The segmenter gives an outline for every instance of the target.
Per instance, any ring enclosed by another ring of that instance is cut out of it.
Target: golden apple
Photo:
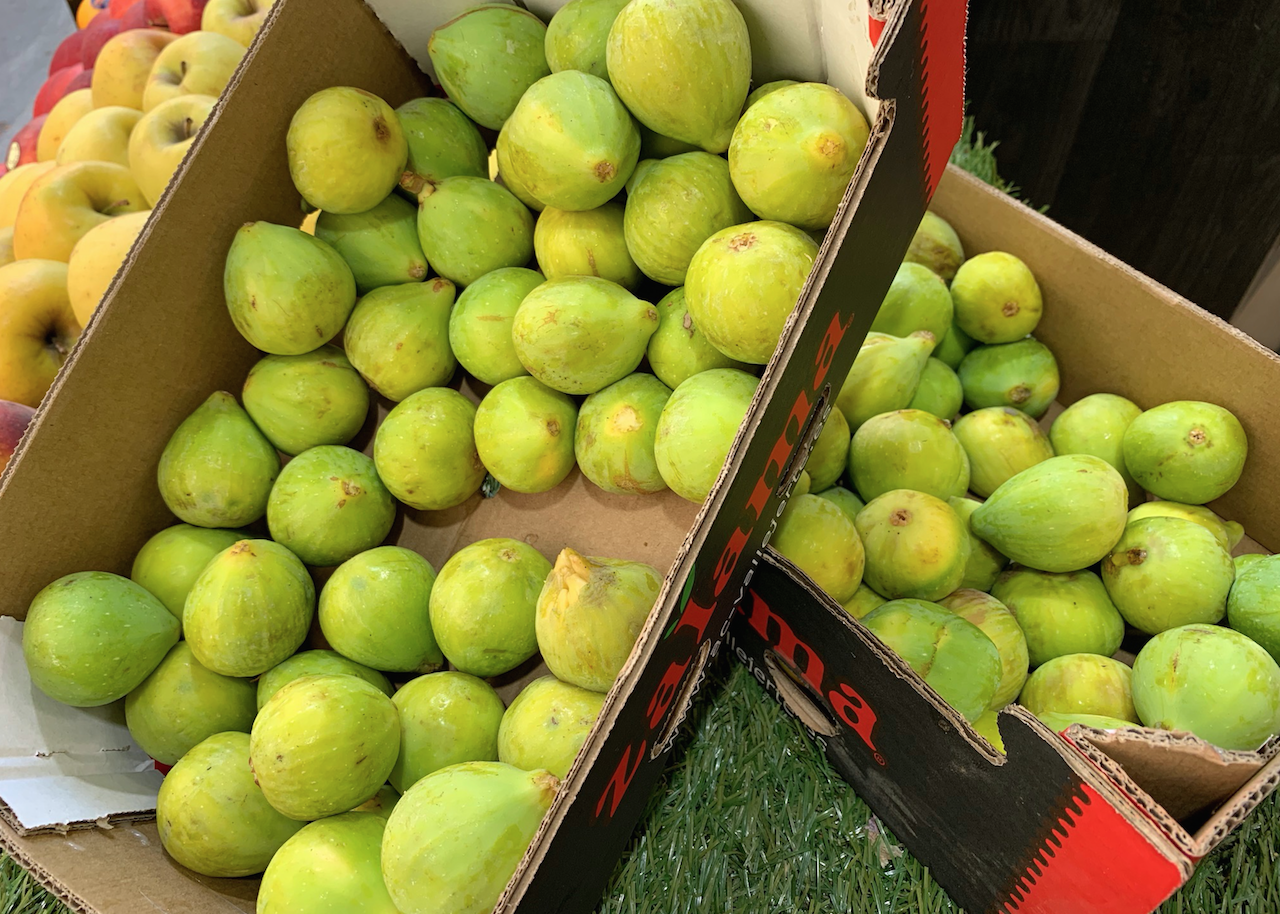
[[[13,250],[13,228],[11,226],[0,229],[0,267],[7,265],[15,261]]]
[[[250,45],[260,28],[274,0],[209,0],[203,11],[201,29],[218,33],[231,38],[246,48]]]
[[[35,180],[55,167],[55,163],[51,161],[25,164],[0,176],[0,227],[8,227],[14,225],[19,204],[26,192]]]
[[[86,326],[145,224],[152,211],[147,210],[120,216],[98,225],[85,234],[72,250],[68,263],[67,291],[76,318],[81,326]]]
[[[66,263],[37,259],[18,261],[0,268],[0,399],[36,407],[50,386],[79,335],[80,330],[66,293],[67,269]]]
[[[58,101],[50,112],[40,131],[37,143],[37,161],[53,161],[61,142],[73,125],[93,109],[91,89],[86,88],[73,91]]]
[[[214,97],[202,95],[185,95],[165,101],[143,116],[134,131],[129,146],[129,162],[133,175],[142,191],[149,206],[154,206],[180,164],[198,131],[208,117],[216,101]]]
[[[53,168],[34,182],[22,199],[14,225],[14,250],[18,260],[33,258],[66,262],[75,245],[89,230],[115,216],[147,209],[146,200],[128,168],[113,163],[99,162],[77,162]]]
[[[128,168],[128,146],[131,133],[142,116],[137,109],[121,106],[107,106],[93,109],[72,126],[58,148],[55,161],[59,165],[85,161],[111,162]]]
[[[94,107],[120,105],[142,110],[144,90],[151,70],[161,51],[179,37],[168,32],[156,29],[135,29],[121,32],[109,40],[102,48],[94,65],[91,86]]]
[[[184,95],[196,94],[218,97],[226,86],[245,52],[245,48],[233,39],[215,32],[194,31],[182,36],[162,50],[151,71],[143,95],[143,111],[148,112],[164,101]]]

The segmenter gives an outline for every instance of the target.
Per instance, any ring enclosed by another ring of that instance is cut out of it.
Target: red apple
[[[185,34],[200,29],[203,10],[208,0],[144,0],[149,21],[160,24],[158,27],[166,27],[175,34]]]
[[[163,20],[158,21],[151,16],[148,5],[144,0],[139,0],[126,10],[119,21],[122,25],[122,31],[147,28],[165,29]]]
[[[0,474],[4,470],[35,413],[34,409],[26,405],[6,400],[0,400]]]
[[[83,35],[81,63],[86,71],[92,68],[101,49],[108,41],[123,29],[123,25],[119,20],[113,19],[108,15],[100,15],[95,17],[83,31]]]
[[[63,97],[70,94],[76,90],[90,88],[92,81],[93,69],[91,68],[82,71],[67,85],[64,91]]]
[[[82,45],[84,33],[78,30],[65,37],[55,50],[48,69],[48,75],[51,75],[58,70],[82,62]]]
[[[30,121],[15,133],[7,150],[4,161],[9,168],[16,168],[21,165],[37,162],[37,151],[39,132],[46,119],[47,114],[43,114]]]
[[[114,19],[121,19],[127,11],[134,5],[143,0],[109,0],[106,9],[107,15]]]
[[[33,106],[33,116],[47,114],[61,97],[66,94],[68,84],[83,71],[84,67],[78,63],[77,64],[59,69],[52,75],[48,77],[37,93]]]

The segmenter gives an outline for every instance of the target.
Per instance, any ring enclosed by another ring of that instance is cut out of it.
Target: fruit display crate
[[[236,390],[259,355],[233,328],[224,300],[223,269],[231,239],[246,221],[298,225],[303,217],[283,152],[289,120],[306,97],[331,86],[357,86],[396,104],[432,92],[426,48],[432,30],[472,4],[456,1],[279,0],[141,234],[0,482],[0,543],[8,568],[0,595],[0,651],[6,694],[15,697],[5,719],[21,764],[0,795],[0,844],[75,908],[95,912],[253,910],[256,881],[199,877],[164,856],[151,820],[160,774],[130,741],[111,708],[88,712],[56,706],[32,687],[19,656],[20,622],[36,592],[62,575],[91,568],[124,574],[145,539],[172,522],[156,489],[156,464],[174,428],[215,390]],[[648,562],[665,571],[663,587],[632,654],[497,910],[587,910],[595,904],[648,799],[710,655],[720,647],[765,537],[803,466],[799,458],[857,350],[837,343],[864,335],[943,171],[961,124],[964,4],[925,3],[847,5],[821,0],[800,4],[755,0],[740,4],[752,35],[755,84],[782,77],[827,81],[847,94],[866,113],[872,136],[715,488],[700,507],[669,494],[639,498],[609,495],[575,473],[553,491],[531,497],[504,490],[442,512],[403,511],[387,542],[411,547],[438,567],[458,547],[495,535],[520,539],[552,557],[563,547]],[[373,428],[390,407],[383,401],[352,447],[371,449]],[[508,699],[538,670],[524,670],[499,690]],[[546,20],[559,3],[530,4]]]
[[[1059,736],[1017,704],[998,714],[998,725],[1007,755],[998,752],[906,664],[787,560],[767,547],[767,559],[735,616],[729,647],[774,697],[804,723],[838,771],[958,903],[971,912],[1106,912],[1140,914],[1153,909],[1188,880],[1197,863],[1235,830],[1280,781],[1280,743],[1274,737],[1255,751],[1227,751],[1184,732],[1090,728],[1075,723]],[[1274,513],[1280,439],[1271,393],[1280,385],[1280,357],[1048,219],[951,166],[930,207],[954,226],[968,255],[994,250],[1012,252],[1028,264],[1043,290],[1044,316],[1035,333],[1063,365],[1060,407],[1100,390],[1116,393],[1148,407],[1174,400],[1198,400],[1222,405],[1238,417],[1249,435],[1249,457],[1240,480],[1212,509],[1245,528],[1237,554],[1280,547],[1280,529]],[[1045,429],[1061,409],[1050,409],[1041,423]]]

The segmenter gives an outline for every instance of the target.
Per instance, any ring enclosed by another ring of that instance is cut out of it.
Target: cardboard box
[[[1008,756],[1002,757],[898,658],[783,558],[767,549],[767,560],[736,617],[729,644],[767,689],[806,724],[838,770],[959,904],[971,912],[1135,914],[1153,909],[1188,879],[1197,861],[1219,844],[1280,782],[1280,744],[1273,740],[1256,752],[1224,752],[1186,734],[1098,731],[1076,725],[1059,739],[1021,707],[1012,707],[998,718]],[[1280,424],[1274,414],[1272,392],[1280,388],[1280,358],[1222,322],[1014,200],[951,167],[930,207],[956,227],[968,254],[1001,249],[1023,258],[1037,277],[1044,294],[1044,318],[1034,334],[1055,352],[1062,374],[1062,405],[1094,392],[1118,393],[1147,408],[1170,400],[1197,399],[1221,404],[1236,413],[1249,435],[1250,452],[1243,477],[1213,509],[1242,524],[1251,538],[1237,552],[1280,548],[1280,521],[1274,513],[1280,467]]]
[[[669,495],[628,499],[600,492],[575,474],[555,491],[532,497],[505,492],[437,514],[405,510],[389,541],[416,548],[438,567],[456,547],[493,534],[523,538],[552,558],[562,546],[654,563],[667,574],[663,591],[592,733],[498,909],[585,911],[593,908],[666,762],[666,754],[710,654],[720,645],[763,541],[802,465],[795,459],[851,364],[856,347],[835,344],[866,332],[958,136],[962,94],[964,4],[743,0],[754,43],[756,84],[782,76],[829,81],[854,99],[874,125],[871,141],[714,493],[701,508]],[[237,391],[258,354],[233,330],[222,296],[223,260],[236,228],[251,219],[298,225],[300,200],[287,175],[283,138],[291,116],[302,100],[323,87],[353,84],[397,104],[428,92],[426,40],[433,28],[470,5],[459,0],[279,0],[77,347],[0,483],[0,616],[20,620],[37,590],[64,574],[89,568],[127,574],[134,554],[149,536],[173,522],[155,490],[155,463],[176,425],[214,390]],[[163,854],[149,817],[156,775],[107,753],[125,748],[117,717],[99,714],[100,737],[89,745],[33,693],[20,664],[10,659],[3,679],[13,715],[0,720],[8,758],[26,761],[26,794],[60,795],[60,803],[16,803],[15,780],[0,778],[0,844],[77,910],[102,912],[252,910],[256,881],[207,879],[184,870]],[[4,622],[5,656],[14,658],[18,625]],[[546,19],[558,2],[532,4]],[[372,421],[355,445],[369,447]]]

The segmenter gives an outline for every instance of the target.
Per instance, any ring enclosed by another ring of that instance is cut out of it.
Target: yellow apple
[[[216,101],[214,97],[202,95],[184,95],[164,102],[143,116],[134,131],[129,144],[129,158],[130,168],[149,205],[153,207],[165,189],[192,143],[194,137],[209,115]]]
[[[13,228],[11,226],[0,229],[0,268],[15,261],[13,250]]]
[[[92,110],[73,125],[58,148],[55,161],[59,165],[85,161],[111,162],[128,168],[128,146],[131,133],[142,116],[139,110],[122,106],[107,106]]]
[[[65,96],[56,103],[49,113],[40,131],[37,143],[37,161],[51,161],[55,159],[58,148],[71,127],[93,108],[91,89],[85,88],[74,91]]]
[[[81,326],[86,326],[152,212],[147,210],[116,217],[95,227],[85,234],[72,250],[68,263],[67,289],[70,302],[76,318]]]
[[[246,48],[250,45],[260,28],[267,13],[275,0],[209,0],[203,11],[201,29],[218,33],[231,38]]]
[[[81,331],[67,296],[67,267],[64,263],[38,259],[19,260],[0,268],[0,399],[36,407],[50,386]]]
[[[23,197],[14,225],[14,248],[17,259],[34,258],[66,262],[75,245],[89,230],[115,216],[147,209],[146,200],[128,168],[113,163],[99,162],[77,162],[55,167],[37,179]]]
[[[0,177],[0,227],[8,227],[14,224],[19,204],[26,192],[35,180],[55,167],[55,162],[38,162],[19,166]]]
[[[151,71],[143,95],[143,111],[148,112],[164,101],[180,96],[194,94],[218,97],[229,81],[245,52],[245,48],[231,38],[214,32],[195,31],[182,36],[162,50]]]
[[[135,29],[121,32],[106,42],[96,60],[91,81],[92,98],[95,107],[118,105],[142,110],[144,90],[151,70],[161,51],[179,37],[169,32],[156,29]]]

